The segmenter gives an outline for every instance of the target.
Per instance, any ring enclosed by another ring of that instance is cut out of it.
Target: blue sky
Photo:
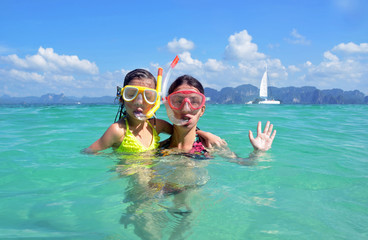
[[[6,94],[12,96],[38,96],[48,93],[63,93],[68,96],[114,96],[117,84],[121,86],[126,73],[136,68],[146,68],[156,75],[158,66],[166,69],[175,56],[179,54],[180,60],[173,72],[171,80],[182,74],[190,74],[199,79],[204,86],[218,89],[246,84],[258,86],[267,63],[271,84],[278,87],[295,86],[314,86],[320,89],[340,88],[346,90],[359,90],[368,95],[368,8],[368,3],[364,0],[279,0],[249,0],[205,1],[198,0],[174,1],[111,1],[27,0],[0,0],[0,96]]]

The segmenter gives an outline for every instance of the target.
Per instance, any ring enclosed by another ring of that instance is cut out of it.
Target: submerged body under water
[[[121,160],[117,166],[116,170],[122,178],[127,178],[128,185],[125,191],[125,197],[124,202],[127,206],[121,217],[120,222],[126,227],[132,225],[137,236],[143,239],[163,239],[165,235],[173,239],[184,239],[186,232],[194,221],[196,211],[192,212],[191,201],[194,195],[199,191],[200,187],[204,185],[208,182],[209,178],[208,172],[205,167],[208,160],[203,159],[199,160],[182,155],[169,156],[163,157],[142,156],[140,153],[131,155],[120,156]]]
[[[241,105],[209,105],[199,123],[199,128],[213,133],[227,140],[229,147],[241,157],[246,158],[253,151],[247,136],[249,128],[255,133],[258,121],[274,123],[277,133],[272,149],[260,157],[251,166],[243,166],[216,155],[211,160],[192,159],[182,156],[168,156],[164,157],[140,156],[117,154],[109,150],[97,155],[85,155],[79,151],[88,146],[102,135],[114,118],[118,106],[60,106],[0,107],[0,172],[0,239],[171,239],[366,239],[368,234],[366,227],[368,223],[368,159],[366,151],[368,144],[368,105],[283,105],[275,106]],[[165,117],[165,111],[162,107],[157,115]]]

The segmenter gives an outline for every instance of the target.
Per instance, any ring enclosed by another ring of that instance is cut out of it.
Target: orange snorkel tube
[[[168,81],[170,77],[172,69],[175,67],[179,60],[179,58],[177,55],[170,65],[170,67],[163,81],[163,83],[162,82],[163,69],[161,68],[158,69],[157,82],[156,90],[158,94],[157,97],[156,101],[153,107],[147,112],[146,116],[147,118],[151,118],[158,109],[160,107],[160,103],[161,97],[164,103],[165,101],[166,93]],[[162,84],[163,85],[163,89],[162,86]]]
[[[166,101],[167,87],[169,81],[169,77],[170,79],[172,69],[175,67],[179,60],[179,58],[180,57],[176,56],[170,65],[170,67],[163,81],[163,85],[161,95],[163,103],[164,102]]]
[[[157,83],[156,90],[158,94],[157,95],[156,101],[153,107],[146,113],[147,118],[151,118],[158,109],[160,106],[161,91],[162,77],[163,69],[161,68],[158,69]]]

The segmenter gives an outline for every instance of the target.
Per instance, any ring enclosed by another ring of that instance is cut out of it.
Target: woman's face
[[[196,126],[198,122],[200,117],[204,114],[205,108],[205,106],[203,106],[199,109],[192,109],[189,103],[185,102],[183,107],[180,109],[173,109],[171,108],[174,114],[175,118],[181,120],[185,120],[185,124],[182,125],[182,127],[191,128]],[[174,92],[181,91],[189,91],[187,90],[194,91],[200,93],[200,91],[196,88],[187,84],[183,84],[175,88]]]
[[[124,103],[128,116],[135,117],[133,118],[140,119],[135,116],[146,115],[149,110],[155,105],[151,104],[148,104],[144,99],[142,95],[142,93],[139,93],[137,97],[134,100],[130,101],[124,101]],[[135,78],[128,83],[128,85],[138,86],[150,88],[155,89],[155,84],[153,80],[151,79],[146,78],[142,79]]]

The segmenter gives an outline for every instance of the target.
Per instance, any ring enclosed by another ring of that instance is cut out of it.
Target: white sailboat
[[[260,98],[264,98],[264,100],[258,102],[258,104],[280,104],[280,101],[274,100],[268,100],[268,74],[267,67],[266,65],[266,70],[264,74],[263,75],[261,82],[260,89]]]

